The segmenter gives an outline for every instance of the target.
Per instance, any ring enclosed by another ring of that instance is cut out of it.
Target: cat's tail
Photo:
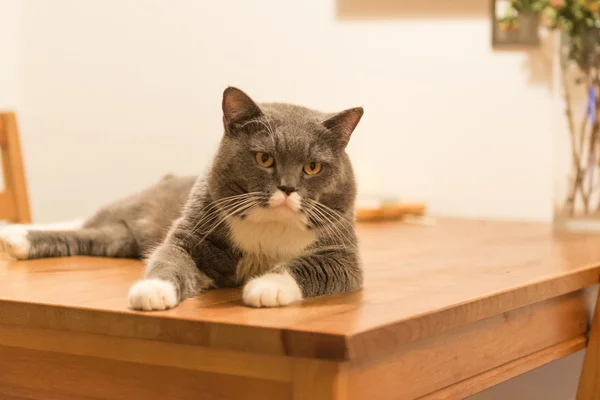
[[[118,223],[99,227],[90,227],[68,230],[38,230],[35,225],[9,225],[0,232],[0,250],[4,247],[5,251],[12,257],[20,260],[53,257],[78,256],[90,256],[135,258],[139,256],[138,245],[133,235],[126,225],[122,223]]]

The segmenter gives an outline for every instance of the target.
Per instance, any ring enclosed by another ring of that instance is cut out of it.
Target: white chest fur
[[[258,222],[247,220],[235,220],[230,223],[234,242],[246,253],[275,260],[278,262],[289,260],[302,254],[305,248],[316,240],[316,236],[314,232],[302,228],[296,224],[270,221]]]
[[[259,218],[247,218],[243,220],[236,219],[229,221],[233,240],[236,244],[245,254],[243,258],[238,265],[237,274],[239,280],[246,280],[251,277],[266,273],[280,263],[285,262],[302,255],[306,248],[317,239],[316,234],[306,229],[297,221],[285,221],[266,220]]]

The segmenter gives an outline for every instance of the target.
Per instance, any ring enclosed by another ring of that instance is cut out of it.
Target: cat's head
[[[225,132],[208,181],[210,194],[214,200],[220,202],[222,211],[247,220],[297,222],[308,227],[337,218],[336,213],[346,216],[352,213],[356,194],[356,186],[351,164],[345,150],[351,135],[363,115],[363,108],[353,108],[334,114],[326,114],[303,107],[287,104],[257,104],[241,90],[230,87],[224,91],[222,103]]]

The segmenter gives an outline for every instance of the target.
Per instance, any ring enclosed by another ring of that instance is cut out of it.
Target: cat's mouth
[[[282,213],[289,215],[292,214],[296,214],[300,212],[302,198],[296,191],[288,195],[280,190],[277,190],[269,199],[268,203],[269,207],[273,212]]]
[[[286,204],[280,204],[282,205],[274,206],[270,206],[269,209],[273,214],[282,217],[282,218],[291,217],[298,215],[298,211],[295,210]]]
[[[264,223],[276,223],[291,224],[295,225],[306,220],[306,218],[300,208],[301,197],[297,195],[284,195],[273,193],[268,199],[261,207],[252,209],[247,215],[248,221]]]

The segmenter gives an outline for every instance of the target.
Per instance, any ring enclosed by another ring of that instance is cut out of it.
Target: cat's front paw
[[[0,250],[5,250],[9,256],[18,260],[28,259],[30,250],[31,244],[27,236],[27,229],[22,225],[9,225],[0,230]]]
[[[129,299],[130,307],[137,310],[151,311],[156,310],[164,310],[175,307],[179,303],[176,289],[173,283],[163,279],[155,278],[140,280],[134,284],[129,291]]]
[[[243,300],[245,304],[254,307],[270,307],[285,306],[302,299],[302,293],[300,288],[296,281],[287,271],[283,273],[271,273],[252,279],[246,284],[243,290]]]

